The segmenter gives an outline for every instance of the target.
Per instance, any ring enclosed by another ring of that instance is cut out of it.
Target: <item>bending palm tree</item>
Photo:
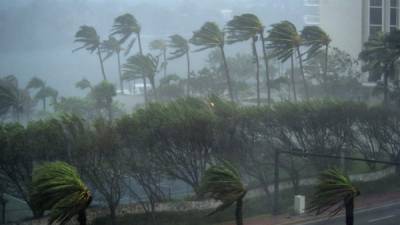
[[[400,31],[396,30],[388,34],[380,34],[373,36],[364,44],[363,49],[359,56],[360,59],[365,62],[365,66],[363,68],[364,71],[370,71],[369,78],[370,80],[375,81],[380,80],[383,75],[384,83],[384,103],[387,104],[388,102],[388,79],[394,76],[395,68],[395,62],[400,56],[399,39],[400,41]]]
[[[94,27],[83,25],[75,35],[75,41],[73,42],[77,42],[82,43],[82,46],[78,48],[73,50],[73,52],[78,51],[76,50],[84,49],[88,50],[91,54],[96,51],[100,62],[101,70],[103,77],[104,80],[107,80],[106,75],[104,69],[103,61],[100,49],[100,38],[97,33]]]
[[[186,39],[179,35],[175,34],[175,35],[170,36],[170,39],[168,47],[172,49],[174,49],[174,51],[169,53],[171,56],[167,58],[170,60],[176,59],[186,55],[187,67],[187,94],[188,96],[190,92],[189,89],[191,82],[190,73],[191,75],[190,66],[190,60],[189,51],[190,49],[188,41]]]
[[[305,78],[303,66],[302,55],[300,51],[300,47],[302,44],[302,39],[297,30],[294,24],[288,21],[284,21],[272,25],[272,29],[269,31],[269,35],[267,39],[270,43],[266,46],[273,51],[273,55],[277,57],[280,61],[285,62],[290,58],[292,62],[291,65],[291,77],[295,102],[296,100],[296,95],[294,79],[294,69],[293,58],[296,53],[299,60],[300,69],[303,81],[305,92],[306,97],[308,100],[308,89],[307,84]]]
[[[328,57],[329,45],[331,42],[329,35],[318,26],[306,26],[303,30],[301,35],[303,40],[304,40],[304,45],[310,47],[307,51],[307,59],[311,59],[310,58],[315,56],[321,48],[325,48],[325,56],[324,75],[325,79],[327,77],[328,63]]]
[[[90,204],[92,199],[92,195],[79,176],[75,168],[64,162],[54,162],[52,163],[46,163],[35,169],[33,173],[32,184],[31,199],[34,205],[41,211],[50,210],[49,224],[58,223],[63,225],[70,221],[74,216],[78,215],[78,221],[80,225],[86,225],[86,210]]]
[[[150,81],[153,91],[155,100],[157,97],[155,82],[155,74],[156,76],[159,61],[158,57],[153,57],[150,53],[146,56],[145,56],[138,54],[130,57],[127,59],[127,63],[123,65],[124,72],[123,76],[128,77],[132,75],[133,74],[139,74],[143,76],[146,76]]]
[[[167,63],[168,65],[166,53],[167,53],[167,45],[165,41],[160,39],[159,39],[152,41],[150,44],[150,49],[155,50],[157,50],[161,52],[161,55],[163,55],[163,62],[160,66],[160,70],[162,67],[163,71],[163,76],[166,77],[167,73]]]
[[[32,100],[27,90],[21,90],[18,88],[18,84],[16,79],[10,80],[6,78],[2,78],[0,81],[0,116],[5,115],[11,112],[11,114],[15,116],[15,120],[19,122],[21,114],[28,112],[33,105]]]
[[[230,44],[243,41],[252,40],[251,44],[253,55],[256,65],[256,70],[257,92],[257,104],[260,105],[260,93],[259,64],[258,55],[256,47],[256,43],[259,36],[264,44],[264,38],[263,34],[264,32],[264,27],[258,18],[258,17],[252,14],[243,14],[239,16],[235,16],[232,20],[228,22],[226,27],[228,34],[227,40],[228,44]],[[263,43],[262,45],[263,51],[265,64],[266,68],[267,90],[268,94],[268,103],[271,104],[271,89],[269,72],[268,59],[265,48]]]
[[[111,34],[112,36],[117,35],[121,36],[119,42],[122,44],[126,42],[129,38],[131,38],[131,39],[125,52],[125,55],[129,54],[130,51],[132,47],[136,40],[136,38],[132,38],[131,37],[134,35],[136,35],[138,41],[139,51],[140,55],[143,55],[140,32],[141,32],[141,28],[139,24],[134,16],[128,13],[127,13],[115,18],[114,23]],[[144,97],[146,104],[148,100],[147,91],[147,83],[145,75],[142,75],[143,82],[144,86]]]
[[[102,51],[107,55],[105,55],[103,60],[105,61],[106,60],[114,54],[118,55],[117,56],[118,73],[119,77],[120,87],[123,94],[123,82],[121,78],[122,76],[121,70],[120,53],[122,50],[122,48],[118,40],[113,37],[109,37],[109,39],[102,42],[101,47]]]
[[[230,164],[225,161],[223,165],[213,166],[208,169],[205,173],[202,179],[202,183],[200,189],[201,193],[210,195],[212,198],[222,202],[222,204],[213,212],[208,215],[210,215],[223,210],[236,203],[236,213],[235,211],[236,223],[238,225],[243,225],[242,209],[243,203],[243,199],[247,192],[241,180],[239,172]]]
[[[227,63],[224,48],[224,34],[215,23],[211,22],[207,22],[197,31],[193,31],[193,37],[189,41],[194,45],[201,47],[195,51],[197,52],[212,48],[219,48],[223,59],[223,63],[229,94],[231,101],[234,101],[232,86],[231,80]]]
[[[317,186],[316,191],[311,202],[309,210],[318,213],[316,214],[321,214],[325,212],[330,211],[330,215],[333,216],[340,212],[344,207],[346,214],[346,225],[353,225],[354,221],[354,198],[361,194],[358,189],[354,187],[349,178],[340,171],[336,169],[331,169],[322,173],[319,178],[319,183]]]

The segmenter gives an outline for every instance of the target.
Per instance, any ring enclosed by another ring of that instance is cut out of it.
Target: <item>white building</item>
[[[332,37],[332,45],[349,52],[352,56],[357,57],[362,48],[363,43],[368,40],[369,36],[377,33],[378,32],[388,32],[393,29],[400,28],[399,5],[399,0],[305,0],[305,4],[319,4],[319,25]]]

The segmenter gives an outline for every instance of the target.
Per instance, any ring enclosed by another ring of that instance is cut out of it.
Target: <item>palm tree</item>
[[[170,36],[168,47],[174,50],[170,53],[170,57],[167,59],[171,60],[179,58],[185,55],[186,56],[187,68],[187,87],[186,91],[188,96],[190,92],[189,89],[191,82],[190,60],[190,56],[189,54],[190,48],[189,44],[187,40],[181,36],[177,34]]]
[[[134,16],[128,13],[122,15],[115,18],[114,23],[111,34],[112,36],[116,35],[120,36],[120,38],[119,42],[122,44],[126,42],[131,36],[136,35],[136,38],[131,38],[127,48],[126,47],[125,55],[129,54],[130,51],[137,38],[138,42],[139,50],[140,55],[143,55],[140,32],[141,32],[141,28],[139,24]],[[146,104],[148,100],[147,91],[147,83],[146,78],[143,74],[142,76],[144,87],[144,97]]]
[[[150,49],[155,50],[161,51],[160,52],[163,57],[163,62],[160,66],[160,70],[162,67],[163,71],[163,77],[166,77],[167,75],[167,63],[168,65],[167,58],[167,44],[164,40],[158,39],[157,40],[153,40],[150,44]]]
[[[81,179],[76,169],[68,164],[63,162],[54,162],[50,163],[45,163],[33,170],[32,189],[30,196],[34,206],[36,206],[40,211],[50,210],[49,219],[49,224],[57,223],[63,225],[68,223],[74,216],[78,215],[78,221],[80,225],[86,225],[86,210],[92,201],[92,197],[91,193]]]
[[[310,48],[307,51],[307,59],[311,59],[309,58],[316,56],[319,50],[323,48],[325,48],[325,52],[324,59],[325,60],[324,67],[324,77],[327,78],[328,62],[329,46],[331,42],[331,40],[328,34],[318,26],[306,26],[302,31],[301,35],[303,40],[303,45],[304,45]]]
[[[100,47],[101,43],[99,35],[97,33],[95,28],[90,26],[84,25],[82,26],[81,26],[77,33],[75,35],[75,41],[73,42],[77,42],[82,44],[82,46],[73,50],[73,52],[77,51],[81,49],[85,49],[91,53],[91,54],[96,51],[100,62],[101,70],[103,76],[103,80],[107,80],[106,75],[104,70],[103,59],[101,54]]]
[[[0,79],[0,115],[5,115],[9,113],[15,116],[15,121],[20,121],[20,116],[24,113],[28,113],[33,106],[32,100],[30,96],[28,91],[19,89],[17,79],[13,76],[8,76],[8,77]]]
[[[264,44],[264,27],[258,17],[253,14],[243,14],[239,16],[235,16],[232,20],[227,23],[226,29],[228,33],[227,40],[228,44],[245,41],[252,40],[251,45],[254,58],[256,65],[256,70],[257,92],[257,104],[260,105],[260,90],[259,67],[259,62],[258,55],[256,47],[256,43],[259,38],[259,36]],[[264,56],[264,60],[266,68],[267,89],[268,95],[268,103],[271,104],[271,92],[269,70],[268,58],[263,44],[262,43],[263,52]]]
[[[370,39],[364,44],[363,49],[359,56],[360,59],[365,62],[363,69],[365,71],[369,71],[369,79],[375,81],[380,80],[383,75],[384,85],[384,103],[387,104],[388,102],[388,82],[389,78],[393,78],[395,71],[395,62],[399,59],[400,55],[400,46],[399,42],[400,38],[400,30],[396,30],[386,34],[381,33],[370,37]]]
[[[153,90],[155,100],[157,97],[155,82],[155,74],[156,76],[159,61],[159,57],[155,57],[150,54],[146,55],[146,56],[139,54],[138,54],[128,58],[126,64],[123,65],[123,69],[124,77],[139,75],[139,74],[148,78],[149,79]]]
[[[121,78],[122,76],[121,70],[120,53],[122,50],[122,49],[121,45],[117,39],[111,36],[110,36],[108,40],[104,40],[101,45],[101,47],[102,51],[106,54],[103,59],[104,61],[111,57],[114,54],[118,55],[117,56],[118,73],[119,77],[120,87],[122,92],[122,94],[124,89],[123,86],[123,82]]]
[[[223,210],[236,203],[236,209],[235,216],[237,225],[243,225],[242,209],[243,205],[243,199],[247,191],[242,183],[240,175],[238,171],[228,162],[224,162],[222,165],[218,165],[212,166],[208,169],[206,171],[202,179],[200,190],[202,194],[210,195],[214,199],[222,202],[222,204],[213,211],[210,215]]]
[[[294,67],[293,58],[296,53],[299,61],[300,69],[303,81],[305,92],[306,97],[308,100],[308,89],[304,73],[302,55],[300,51],[301,46],[303,41],[294,24],[288,21],[284,21],[272,25],[272,27],[269,31],[269,35],[266,39],[270,42],[266,46],[274,52],[272,54],[277,57],[280,61],[285,62],[290,58],[291,60],[291,77],[295,102],[296,100],[296,95],[294,79]]]
[[[40,89],[44,87],[45,87],[45,82],[41,79],[37,77],[33,77],[28,83],[26,87],[26,89]]]
[[[234,101],[232,86],[232,84],[229,71],[225,54],[224,47],[225,41],[224,34],[214,22],[207,22],[197,31],[193,31],[193,37],[189,41],[194,45],[201,47],[195,51],[197,52],[212,48],[219,48],[221,52],[225,74],[226,79],[229,93],[231,101]]]
[[[330,211],[330,215],[333,216],[340,212],[344,207],[346,214],[346,225],[353,225],[354,219],[354,200],[360,193],[358,189],[352,184],[348,176],[344,175],[341,170],[335,169],[330,169],[326,171],[321,173],[316,189],[310,204],[309,210],[318,214],[321,214],[325,212]]]
[[[93,88],[90,81],[85,78],[83,78],[83,79],[79,81],[75,84],[76,88],[82,89],[83,90],[88,88],[91,89]]]

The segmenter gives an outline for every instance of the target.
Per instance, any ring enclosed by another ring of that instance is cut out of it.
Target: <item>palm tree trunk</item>
[[[270,78],[268,58],[265,47],[264,33],[263,35],[264,30],[263,29],[260,33],[261,40],[263,53],[264,60],[265,64],[266,72],[267,88],[268,98],[268,104],[271,104],[271,95]]]
[[[111,225],[116,225],[116,210],[114,206],[110,206],[109,208],[110,212],[110,217]]]
[[[97,51],[100,63],[102,75],[103,76],[103,80],[107,80],[106,75],[104,69],[103,60],[101,54],[100,48],[98,46]]]
[[[258,55],[256,47],[256,37],[254,36],[252,40],[253,57],[254,57],[256,65],[256,82],[257,88],[256,86],[257,102],[257,106],[260,106],[260,87],[259,70],[259,62]]]
[[[155,101],[156,99],[157,101],[158,97],[156,89],[155,82],[154,78],[150,79],[148,80],[150,80],[150,84],[151,84],[153,91]]]
[[[191,75],[190,68],[190,60],[189,51],[186,52],[187,68],[187,91],[186,89],[187,93],[187,96],[190,96],[190,92],[191,78],[190,73]]]
[[[300,51],[300,47],[297,47],[297,53],[299,60],[300,71],[302,76],[303,83],[305,91],[305,95],[307,100],[309,99],[309,95],[308,88],[305,78],[304,70],[303,66],[303,62],[302,57]]]
[[[325,55],[324,70],[324,85],[325,83],[324,88],[326,92],[327,90],[326,82],[327,78],[328,66],[329,49],[329,45],[326,45],[325,48]]]
[[[233,92],[232,88],[231,77],[230,79],[229,69],[227,63],[225,54],[224,49],[223,45],[222,47],[221,45],[220,48],[223,60],[224,68],[227,82],[229,94],[231,101],[234,102]]]
[[[77,219],[79,224],[80,225],[86,225],[87,223],[86,211],[84,210],[80,210],[82,211],[79,211]]]
[[[124,94],[124,90],[122,78],[121,68],[120,57],[120,53],[118,50],[117,54],[117,58],[118,68],[119,77],[120,87],[122,94]]]
[[[163,51],[163,55],[164,69],[163,67],[164,71],[163,69],[164,74],[163,74],[165,78],[167,74],[167,60],[166,53],[166,49],[164,49]]]
[[[350,201],[345,203],[346,219],[346,225],[353,225],[354,223],[354,198],[353,198],[349,200]]]
[[[144,87],[144,98],[146,104],[148,101],[147,88],[147,84],[146,77],[147,76],[143,75],[142,76]],[[139,48],[140,55],[143,55],[142,45],[141,42],[141,38],[140,33],[137,33],[137,36]]]
[[[389,74],[388,73],[390,72],[386,71],[384,74],[384,105],[387,106],[388,104],[388,76]]]
[[[297,102],[297,96],[295,84],[294,73],[294,57],[292,54],[291,59],[291,79],[292,87],[293,91],[294,101]]]
[[[242,212],[243,204],[243,199],[244,195],[238,199],[236,203],[236,211],[235,213],[236,225],[243,225],[243,216]]]

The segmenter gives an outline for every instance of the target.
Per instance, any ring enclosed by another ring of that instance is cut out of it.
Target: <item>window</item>
[[[370,0],[369,11],[369,35],[375,35],[378,33],[383,31],[383,9],[384,9],[382,0]]]
[[[306,25],[319,25],[320,21],[320,17],[316,15],[305,15],[304,17],[304,21]]]
[[[398,29],[399,13],[399,4],[398,0],[391,0],[390,3],[390,22],[389,20],[390,31],[392,31],[396,29]]]

